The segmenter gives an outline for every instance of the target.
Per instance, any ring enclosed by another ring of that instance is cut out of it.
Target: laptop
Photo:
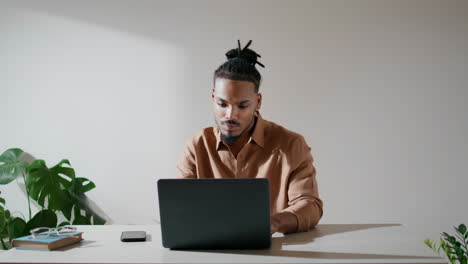
[[[269,185],[268,179],[238,178],[240,179],[161,179],[157,181],[161,224],[162,241],[165,248],[176,249],[263,249],[271,247]]]

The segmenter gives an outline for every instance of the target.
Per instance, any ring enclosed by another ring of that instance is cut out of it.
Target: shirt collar
[[[263,148],[264,146],[264,140],[265,120],[261,117],[260,112],[257,117],[257,118],[254,130],[248,142],[253,141],[258,145]],[[217,126],[216,126],[214,130],[217,142],[216,143],[216,149],[219,150],[219,149],[222,143],[223,144],[221,137],[221,132]]]
[[[258,115],[254,130],[252,134],[251,139],[258,145],[263,148],[264,146],[264,135],[265,125],[266,125],[265,121],[260,114],[259,112]]]

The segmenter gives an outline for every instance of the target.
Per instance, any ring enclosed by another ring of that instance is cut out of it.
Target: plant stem
[[[31,211],[30,198],[28,189],[25,175],[23,172],[22,176],[23,174],[24,184],[25,182],[25,187],[27,195],[28,200],[29,216],[29,220],[31,220]]]
[[[7,250],[8,249],[3,240],[3,238],[0,238],[1,243],[4,250]]]

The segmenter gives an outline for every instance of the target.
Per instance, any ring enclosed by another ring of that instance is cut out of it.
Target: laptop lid
[[[240,179],[158,179],[158,190],[161,225],[163,247],[174,249],[252,249],[269,248],[271,244],[270,224],[269,187],[268,179],[259,179],[244,178]]]

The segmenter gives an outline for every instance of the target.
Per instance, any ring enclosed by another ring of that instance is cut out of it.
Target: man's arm
[[[179,174],[177,178],[198,178],[197,176],[196,159],[195,152],[195,148],[192,140],[188,140],[190,141],[187,141],[183,151],[179,159],[177,164],[177,168],[179,172]]]
[[[270,222],[271,222],[270,226],[271,232],[272,234],[276,232],[287,233],[291,233],[296,232],[298,225],[298,221],[296,216],[290,212],[284,211],[271,216]]]
[[[313,228],[319,221],[323,214],[323,202],[319,197],[316,176],[316,171],[313,165],[313,159],[310,152],[310,148],[302,137],[292,144],[293,159],[298,160],[296,168],[292,171],[289,177],[288,192],[289,206],[281,212],[271,218],[273,222],[275,217],[280,223],[277,231],[282,233],[301,232],[307,231]]]

